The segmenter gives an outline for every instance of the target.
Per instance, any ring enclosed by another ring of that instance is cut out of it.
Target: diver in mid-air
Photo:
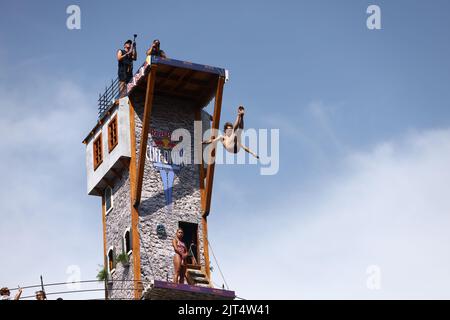
[[[220,140],[227,151],[233,153],[238,153],[241,147],[247,152],[254,156],[255,158],[259,159],[259,156],[252,151],[247,147],[242,144],[241,139],[241,135],[244,128],[244,116],[245,110],[242,105],[238,107],[238,114],[234,125],[228,121],[224,125],[224,135],[219,135],[218,137],[201,142],[205,144],[215,143]]]

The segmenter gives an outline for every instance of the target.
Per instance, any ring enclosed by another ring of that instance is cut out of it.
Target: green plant
[[[128,266],[129,264],[129,258],[128,254],[127,254],[124,252],[120,254],[116,257],[116,261],[122,263],[123,266]]]
[[[96,276],[99,281],[104,281],[108,279],[108,270],[107,272],[106,268],[102,268],[98,273],[97,276]]]

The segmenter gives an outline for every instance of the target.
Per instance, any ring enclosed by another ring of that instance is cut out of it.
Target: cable
[[[86,289],[74,290],[51,292],[45,292],[46,296],[56,295],[60,295],[76,293],[93,292],[103,292],[106,290],[103,288],[99,288],[97,289]],[[84,281],[62,282],[44,284],[45,287],[48,287],[62,285],[82,283],[97,283],[102,286],[103,281],[95,280],[82,280]],[[135,280],[119,279],[117,280],[112,280],[111,283],[114,284],[114,282],[123,283],[128,283],[137,281],[140,282],[149,283],[152,281],[144,280]],[[113,288],[107,289],[110,291],[135,291],[140,289],[130,288],[125,288]],[[221,274],[227,288],[228,290],[228,286],[222,272],[221,272],[219,264],[213,252],[211,245],[209,245],[213,254],[213,256]],[[38,285],[27,286],[21,287],[22,289],[39,288],[42,286],[40,284]],[[133,298],[110,298],[108,300],[136,300]],[[21,297],[20,300],[35,298],[35,295],[30,295]],[[94,299],[86,299],[89,300],[107,300],[102,298],[96,298]],[[236,296],[235,295],[235,299],[242,300],[246,300],[246,299]],[[221,286],[214,282],[212,283],[217,287]],[[17,290],[16,288],[9,290]]]
[[[209,240],[209,238],[206,238],[208,243],[208,245],[210,248],[213,255],[213,257],[215,261],[221,275],[227,289],[228,291],[229,289],[229,287],[225,278],[222,272],[219,264],[214,253],[212,246]]]
[[[46,296],[54,295],[69,294],[74,293],[93,292],[104,292],[104,289],[102,288],[100,289],[87,289],[75,290],[67,291],[51,292],[47,293],[46,291]],[[108,290],[115,291],[127,291],[125,290],[131,291],[135,291],[139,289],[129,288],[115,288],[117,289],[115,289],[113,288]],[[34,298],[35,296],[36,295],[32,295],[28,296],[22,297],[19,299],[23,300],[22,299]]]

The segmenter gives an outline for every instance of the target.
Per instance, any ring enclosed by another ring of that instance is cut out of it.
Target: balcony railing
[[[119,98],[120,92],[119,85],[119,81],[117,77],[115,80],[111,80],[111,83],[108,88],[107,86],[103,94],[99,94],[98,105],[98,115],[99,119],[103,117],[108,110],[113,106],[115,101]]]

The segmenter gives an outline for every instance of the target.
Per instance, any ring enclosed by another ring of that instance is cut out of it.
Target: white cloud
[[[255,205],[254,212],[259,212],[264,219],[245,220],[239,216],[240,224],[234,225],[233,234],[239,235],[239,245],[234,245],[229,242],[220,244],[221,263],[231,287],[243,298],[280,298],[299,299],[320,298],[331,299],[360,298],[364,299],[429,298],[450,298],[450,246],[450,169],[450,129],[412,133],[400,140],[383,143],[368,152],[352,152],[344,159],[342,171],[322,183],[307,202],[300,202],[303,196],[294,191],[288,196],[277,201],[275,206],[268,208]],[[369,290],[366,285],[367,277],[366,270],[371,264],[381,268],[381,290]],[[217,243],[226,240],[218,238]]]
[[[2,117],[0,119],[0,140],[2,179],[0,186],[0,235],[3,260],[0,275],[0,285],[14,287],[18,284],[23,286],[38,284],[40,274],[44,276],[45,282],[64,282],[67,278],[66,270],[69,265],[80,265],[83,280],[94,278],[99,264],[102,260],[101,219],[100,203],[98,199],[89,197],[85,194],[84,157],[84,147],[81,142],[89,127],[95,124],[95,101],[90,104],[80,87],[68,81],[61,80],[57,81],[48,77],[24,78],[22,84],[11,90],[7,88],[7,84],[0,82],[0,89]],[[90,297],[99,295],[90,293],[63,297]],[[66,287],[55,287],[48,291],[64,291]],[[27,289],[23,296],[32,295],[35,289]],[[33,95],[24,93],[23,88],[32,89]]]

